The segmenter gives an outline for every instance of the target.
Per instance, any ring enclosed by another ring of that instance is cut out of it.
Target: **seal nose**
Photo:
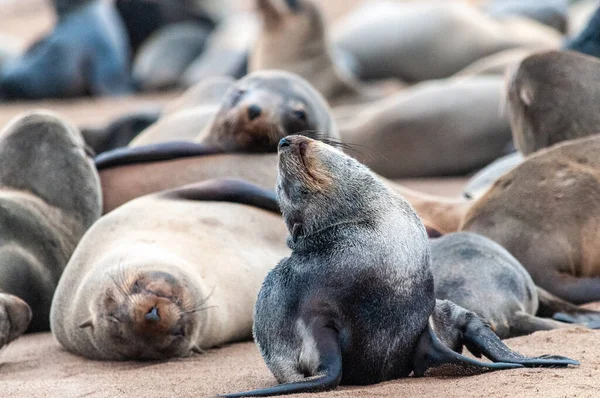
[[[155,323],[160,321],[160,317],[158,312],[158,308],[155,306],[153,306],[145,315],[145,319],[149,322]]]
[[[278,145],[278,149],[280,150],[283,148],[288,147],[292,144],[291,143],[287,138],[283,138],[279,141]]]
[[[262,111],[260,107],[254,104],[251,104],[253,105],[248,106],[247,110],[249,119],[252,121],[253,120],[260,116]]]

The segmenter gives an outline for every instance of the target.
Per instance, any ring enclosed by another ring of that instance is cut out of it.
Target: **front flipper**
[[[201,144],[182,141],[172,141],[163,143],[134,147],[119,148],[102,153],[95,158],[95,164],[98,171],[114,167],[133,164],[172,160],[181,158],[216,154],[220,152],[218,149]]]
[[[30,324],[32,317],[32,311],[27,303],[14,295],[6,293],[0,291],[0,348],[14,340],[24,333]]]
[[[552,318],[556,321],[582,325],[592,329],[600,329],[600,312],[586,309],[567,302],[539,287],[537,289],[538,293],[539,305],[537,316]]]
[[[274,192],[262,188],[243,180],[231,178],[220,178],[187,185],[159,193],[161,197],[178,200],[205,201],[220,201],[243,204],[260,208],[272,212],[280,214],[278,203]]]
[[[553,355],[545,355],[538,357],[527,357],[513,351],[502,342],[493,332],[476,314],[445,300],[437,300],[434,312],[430,318],[428,327],[421,337],[419,341],[414,363],[414,371],[416,376],[422,376],[427,369],[446,364],[454,364],[465,367],[474,367],[485,368],[494,370],[518,367],[565,367],[569,365],[579,365],[579,362],[565,357]],[[483,355],[492,361],[492,363],[483,362],[465,357],[457,353],[465,345],[469,351],[479,358]]]

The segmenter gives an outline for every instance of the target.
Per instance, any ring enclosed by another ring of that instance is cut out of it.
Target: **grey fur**
[[[32,112],[17,118],[0,133],[0,222],[0,291],[16,296],[25,301],[31,308],[34,316],[29,331],[47,330],[49,326],[49,313],[52,296],[64,268],[75,247],[84,233],[101,214],[102,206],[99,179],[91,159],[86,154],[84,141],[78,131],[52,114],[44,112]],[[0,312],[0,326],[4,320]],[[0,329],[0,346],[3,337]],[[17,320],[13,314],[9,319]]]
[[[475,313],[491,325],[492,330],[502,339],[531,333],[538,330],[549,330],[569,326],[563,322],[537,317],[540,301],[538,289],[524,267],[505,249],[498,244],[483,236],[467,232],[456,232],[431,241],[432,267],[435,283],[435,295],[437,299],[449,300]],[[580,322],[594,326],[600,321],[600,313],[579,308],[567,303],[561,303],[563,312],[567,312],[576,317],[581,315]],[[544,306],[549,307],[560,300],[544,292]],[[544,315],[552,317],[556,313],[547,311]]]

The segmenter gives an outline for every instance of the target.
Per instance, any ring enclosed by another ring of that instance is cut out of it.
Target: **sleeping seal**
[[[459,80],[443,80],[421,83],[389,97],[366,106],[352,117],[339,123],[341,137],[344,143],[356,145],[364,154],[358,153],[357,158],[376,172],[388,178],[419,177],[463,174],[481,167],[503,155],[506,145],[512,140],[507,116],[500,111],[504,98],[503,93],[504,81],[501,77],[487,76]]]
[[[506,49],[522,47],[543,48],[559,48],[561,35],[553,29],[529,20],[515,19],[497,21],[471,6],[457,2],[408,2],[378,1],[367,2],[336,23],[332,30],[333,43],[342,50],[347,51],[356,57],[360,66],[361,78],[367,79],[395,78],[411,83],[448,77],[479,59]]]
[[[55,288],[66,264],[83,234],[101,214],[101,197],[99,179],[91,159],[86,152],[84,141],[77,130],[51,113],[38,111],[25,114],[15,119],[0,132],[0,248],[0,347],[22,334],[29,327],[29,331],[48,330],[50,305]]]
[[[498,179],[493,185],[468,211],[460,229],[481,234],[495,241],[508,250],[527,270],[538,286],[563,299],[577,304],[600,300],[600,258],[597,245],[600,222],[596,218],[600,211],[600,156],[600,136],[596,135],[560,143],[550,148],[543,149],[527,157],[524,162]]]
[[[536,286],[524,267],[505,249],[498,244],[483,236],[468,232],[456,232],[431,241],[431,259],[436,299],[450,301],[475,313],[490,325],[491,329],[502,339],[528,334],[541,330],[549,330],[571,326],[554,319],[568,319],[591,327],[600,328],[600,312],[593,311],[579,308],[556,297]],[[551,320],[546,317],[556,317]]]
[[[253,305],[264,276],[277,260],[289,252],[285,245],[286,228],[280,216],[274,194],[244,182],[232,180],[213,180],[140,198],[101,218],[85,235],[68,264],[57,288],[50,315],[51,328],[54,336],[67,350],[88,358],[101,360],[162,359],[185,356],[227,343],[251,338]]]
[[[510,76],[507,84],[508,112],[513,134],[513,140],[517,149],[525,155],[560,142],[592,134],[599,132],[600,116],[589,104],[594,103],[600,94],[600,89],[594,84],[588,83],[600,79],[600,60],[594,57],[567,51],[549,51],[532,55],[523,60]]]
[[[67,1],[58,1],[58,23],[52,32],[32,45],[25,53],[6,62],[0,71],[0,99],[39,99],[53,97],[61,98],[88,95],[98,96],[123,94],[131,91],[129,72],[129,47],[122,21],[111,3],[103,0]]]
[[[249,70],[280,69],[295,73],[306,79],[323,94],[331,106],[359,104],[382,98],[401,87],[400,83],[375,84],[367,85],[358,81],[349,70],[338,65],[337,60],[330,45],[326,23],[319,7],[310,0],[288,0],[284,1],[266,0],[257,0],[257,8],[262,18],[263,24],[249,58]]]
[[[325,144],[302,136],[290,136],[281,140],[279,146],[279,175],[276,189],[279,203],[289,232],[288,245],[292,250],[291,256],[283,259],[267,276],[260,291],[255,307],[253,332],[256,343],[268,367],[281,385],[227,396],[265,396],[331,390],[341,384],[364,385],[407,376],[412,372],[421,377],[430,368],[445,364],[495,369],[505,369],[524,366],[564,366],[578,362],[565,358],[552,356],[528,358],[510,350],[475,314],[447,301],[435,301],[434,282],[430,267],[430,251],[425,228],[409,204],[391,191],[364,166],[352,158]],[[477,355],[489,357],[494,362],[486,363],[459,355],[463,345]]]

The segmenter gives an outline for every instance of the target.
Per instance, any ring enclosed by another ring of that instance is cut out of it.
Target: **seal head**
[[[94,333],[94,343],[99,346],[108,347],[117,352],[122,359],[162,359],[170,357],[187,357],[193,352],[202,352],[195,342],[200,331],[205,299],[198,302],[188,286],[172,273],[159,270],[140,270],[129,274],[122,268],[106,274],[112,280],[101,289],[92,304],[94,316],[80,324],[80,328],[90,328],[90,333]]]
[[[202,143],[229,152],[275,152],[280,139],[290,134],[300,134],[314,138],[322,136],[337,139],[339,135],[328,105],[322,96],[305,80],[293,74],[280,71],[263,71],[253,73],[242,79],[228,91],[210,127],[198,140]]]

